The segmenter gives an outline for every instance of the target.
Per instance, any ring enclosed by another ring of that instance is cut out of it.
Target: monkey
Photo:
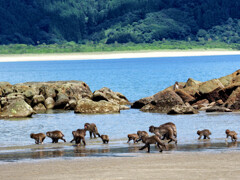
[[[137,141],[139,138],[140,137],[136,134],[128,134],[128,139],[127,143],[128,143],[132,140],[135,142],[133,143],[137,142]]]
[[[149,136],[147,132],[145,131],[137,131],[137,136],[138,134],[139,138],[140,139],[136,140],[137,143],[142,140],[141,137],[144,136]]]
[[[104,144],[106,143],[107,145],[109,141],[109,139],[108,135],[102,135],[100,136]]]
[[[228,129],[225,131],[226,135],[226,140],[230,135],[232,142],[236,142],[237,140],[237,133],[235,131],[231,131]]]
[[[173,90],[175,90],[179,89],[179,83],[176,81],[173,87]]]
[[[168,126],[172,127],[173,130],[173,134],[176,139],[177,137],[177,132],[176,125],[175,124],[171,122],[166,122],[168,123],[165,123],[159,126],[161,129],[161,127]],[[166,138],[163,136],[162,140],[163,140]]]
[[[32,133],[30,134],[30,138],[35,139],[35,143],[38,144],[43,144],[43,142],[46,136],[44,133],[40,133],[36,134]]]
[[[64,141],[65,142],[67,141],[63,138],[64,136],[64,135],[61,131],[57,130],[53,131],[50,131],[46,133],[47,136],[52,139],[52,143],[58,143],[59,138],[60,139]]]
[[[85,128],[88,132],[89,130],[90,137],[92,140],[92,133],[94,136],[95,139],[97,134],[99,138],[100,137],[100,133],[99,135],[98,130],[95,124],[93,123],[89,124],[91,123],[85,123],[84,126],[84,130]]]
[[[174,133],[172,127],[168,125],[166,125],[162,127],[158,127],[150,126],[149,128],[149,132],[153,133],[158,136],[159,136],[160,139],[162,139],[162,137],[167,138],[169,140],[168,143],[172,142],[172,141],[176,142],[174,143],[177,144],[177,140],[174,137]]]
[[[148,153],[150,153],[150,144],[157,144],[158,148],[159,148],[159,152],[161,152],[164,150],[160,147],[163,146],[167,151],[167,148],[165,144],[161,142],[159,136],[155,135],[151,136],[142,136],[140,137],[145,145],[141,148],[138,150],[144,150],[142,149],[148,148]]]
[[[74,140],[75,142],[75,144],[80,145],[81,144],[81,140],[85,146],[86,144],[85,139],[86,133],[86,129],[77,129],[76,131],[72,131],[73,137],[73,138],[70,142],[71,144]]]
[[[205,129],[201,131],[199,130],[198,129],[197,133],[199,136],[198,140],[200,140],[202,137],[203,135],[203,139],[207,139],[206,138],[210,139],[209,135],[211,135],[211,134],[210,130],[206,129]]]

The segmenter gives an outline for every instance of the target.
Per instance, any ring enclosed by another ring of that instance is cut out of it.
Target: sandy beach
[[[240,152],[214,153],[171,153],[165,152],[161,154],[156,153],[152,154],[145,154],[140,156],[134,157],[89,158],[85,158],[74,160],[49,160],[37,162],[21,163],[8,163],[0,166],[1,180],[24,179],[24,180],[43,179],[69,179],[67,180],[76,179],[100,179],[104,180],[109,179],[184,179],[236,179],[240,178]]]
[[[203,56],[224,55],[240,55],[240,51],[222,50],[198,50],[200,51],[194,50],[178,50],[180,51],[174,50],[169,50],[167,51],[149,51],[117,52],[104,52],[82,53],[76,53],[54,54],[33,54],[11,55],[0,55],[0,62],[10,62],[31,61],[47,61],[68,60],[89,60],[108,59],[112,59],[133,58],[140,58],[161,57],[172,57]]]

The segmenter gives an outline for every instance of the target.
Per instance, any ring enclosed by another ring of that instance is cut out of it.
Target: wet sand
[[[161,57],[173,57],[194,56],[202,56],[223,55],[240,55],[240,51],[227,50],[223,50],[219,49],[221,50],[182,50],[150,51],[135,51],[129,52],[131,51],[121,52],[104,52],[82,53],[75,53],[53,54],[39,54],[7,55],[0,55],[0,62],[10,62],[31,61],[47,61],[68,60],[89,60],[108,59],[112,59],[133,58],[140,58]]]
[[[99,158],[94,157],[92,158],[83,158],[72,160],[50,160],[31,163],[9,163],[0,165],[1,180],[22,179],[26,180],[39,179],[83,179],[151,179],[149,178],[158,179],[231,179],[229,178],[238,179],[240,176],[240,152],[212,153],[204,153],[200,152],[188,153],[176,153],[162,152],[164,153],[142,154],[136,157],[113,157],[107,158],[103,157]]]

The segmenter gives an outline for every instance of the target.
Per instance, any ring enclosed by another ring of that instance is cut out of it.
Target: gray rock
[[[55,105],[55,102],[53,98],[52,97],[48,97],[45,101],[44,103],[46,108],[49,109],[53,109]]]

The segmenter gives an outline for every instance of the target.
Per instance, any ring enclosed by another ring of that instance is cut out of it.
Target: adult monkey
[[[76,131],[72,131],[73,138],[70,142],[71,144],[74,140],[75,142],[75,144],[80,145],[82,140],[83,143],[85,147],[86,144],[85,139],[86,134],[86,130],[84,129],[77,129]]]
[[[159,148],[159,152],[162,152],[163,150],[161,146],[163,146],[167,151],[167,148],[165,144],[161,142],[159,136],[155,135],[148,137],[150,136],[143,135],[141,136],[140,137],[143,143],[145,143],[145,145],[141,148],[138,150],[144,150],[142,149],[148,148],[148,153],[150,153],[150,145],[153,144],[157,144],[158,148]]]
[[[91,123],[85,123],[84,125],[84,129],[87,131],[89,131],[90,137],[92,140],[92,135],[93,133],[95,139],[96,137],[97,134],[99,138],[100,137],[100,133],[99,135],[98,130],[95,124],[93,123],[89,124]]]
[[[173,129],[173,134],[176,139],[177,137],[177,132],[176,125],[175,124],[171,122],[166,122],[168,123],[165,123],[159,126],[160,128],[164,127],[169,126]],[[166,139],[165,138],[165,136],[163,136],[162,140]]]
[[[59,138],[60,139],[64,141],[65,142],[67,141],[63,138],[64,136],[64,135],[61,131],[57,130],[54,131],[50,131],[46,133],[47,137],[51,138],[52,139],[52,143],[58,143]]]
[[[40,133],[36,134],[32,133],[30,134],[30,138],[35,139],[35,143],[38,144],[43,144],[43,142],[46,136],[44,133]]]
[[[154,127],[153,125],[149,127],[149,132],[153,133],[158,136],[159,136],[160,139],[165,138],[169,140],[168,144],[169,143],[172,141],[176,142],[174,143],[177,144],[177,140],[174,137],[174,132],[172,127],[168,125],[167,125],[160,127]]]

